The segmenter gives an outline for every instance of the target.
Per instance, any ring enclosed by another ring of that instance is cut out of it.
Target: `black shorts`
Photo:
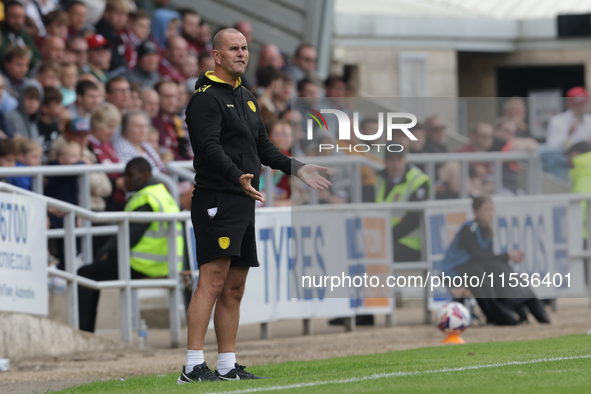
[[[219,257],[232,256],[231,266],[258,267],[259,263],[257,257],[255,227],[255,201],[249,197],[236,194],[209,190],[195,189],[193,194],[191,210],[191,216],[194,229],[196,244],[196,251],[198,267]],[[218,212],[213,212],[216,207]]]

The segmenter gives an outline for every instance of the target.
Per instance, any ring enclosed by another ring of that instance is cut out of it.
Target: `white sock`
[[[228,353],[218,353],[217,369],[220,374],[225,375],[233,369],[235,368],[236,356],[234,352]]]
[[[187,358],[185,368],[185,373],[189,373],[193,371],[193,368],[197,365],[202,364],[204,361],[204,357],[203,350],[187,350]]]

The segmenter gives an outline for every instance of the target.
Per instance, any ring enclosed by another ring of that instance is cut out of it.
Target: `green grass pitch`
[[[266,380],[250,381],[198,383],[179,386],[175,383],[179,373],[160,376],[137,377],[122,381],[118,380],[98,382],[64,390],[59,393],[85,394],[96,393],[244,393],[271,392],[308,393],[409,393],[536,393],[591,393],[591,335],[578,335],[550,339],[509,342],[496,342],[425,348],[379,354],[335,358],[315,361],[272,364],[248,368],[253,373],[270,377]]]

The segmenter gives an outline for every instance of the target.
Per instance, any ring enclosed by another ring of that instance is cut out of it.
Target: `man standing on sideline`
[[[260,379],[236,363],[235,345],[239,319],[239,310],[249,268],[258,266],[255,231],[255,199],[264,202],[264,196],[258,191],[261,163],[288,174],[297,174],[303,182],[315,189],[328,188],[331,183],[317,173],[328,169],[314,165],[305,165],[285,155],[268,140],[255,97],[241,85],[241,75],[245,72],[249,58],[247,40],[238,30],[223,29],[214,36],[212,55],[215,61],[215,69],[201,76],[195,86],[196,91],[187,106],[186,117],[191,142],[194,150],[195,184],[191,213],[195,232],[197,257],[200,273],[196,289],[188,311],[188,342],[187,361],[176,383],[181,384],[205,381]],[[214,325],[218,343],[218,362],[215,374],[208,368],[203,355],[204,339],[214,304],[215,304]]]

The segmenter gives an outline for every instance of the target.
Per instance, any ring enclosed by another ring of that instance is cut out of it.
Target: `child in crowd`
[[[163,163],[165,164],[169,162],[174,160],[174,155],[171,150],[165,147],[161,147],[159,144],[159,131],[152,126],[151,125],[147,141],[159,154]]]
[[[37,75],[37,79],[44,88],[52,87],[54,88],[58,88],[60,84],[60,80],[59,77],[61,73],[61,67],[56,62],[50,61],[44,62],[43,61],[40,66]]]
[[[140,44],[148,39],[150,35],[151,25],[151,21],[149,15],[143,10],[139,9],[130,14],[128,24],[130,29],[122,31],[119,33],[121,40],[124,44],[125,48],[125,52],[124,56],[128,67],[131,71],[137,64],[137,49],[140,45]]]
[[[36,142],[30,139],[20,137],[13,140],[16,148],[17,156],[16,167],[37,166],[41,165],[43,153],[42,147]],[[15,177],[9,177],[8,182],[13,185],[27,190],[32,191],[32,176],[17,176]]]
[[[13,140],[8,139],[6,140],[0,140],[0,167],[14,167],[16,164],[17,151]],[[0,178],[0,182],[7,182],[7,180],[3,178]]]
[[[61,38],[66,42],[68,38],[68,29],[69,19],[68,15],[65,11],[59,10],[54,10],[45,15],[43,19],[48,36],[56,36]]]
[[[62,103],[64,107],[66,107],[74,103],[77,97],[75,89],[78,81],[78,71],[77,66],[73,63],[62,65],[61,70],[60,78],[61,86],[60,91],[63,97]]]
[[[15,132],[21,136],[35,140],[39,139],[39,134],[37,124],[41,102],[43,99],[43,89],[37,80],[27,80],[23,85],[19,98],[19,106],[6,114],[6,121]]]
[[[38,141],[42,146],[45,154],[47,154],[50,150],[51,144],[60,134],[58,120],[64,110],[62,103],[63,97],[59,90],[53,86],[46,88],[40,111],[38,125],[38,132],[39,134]]]

